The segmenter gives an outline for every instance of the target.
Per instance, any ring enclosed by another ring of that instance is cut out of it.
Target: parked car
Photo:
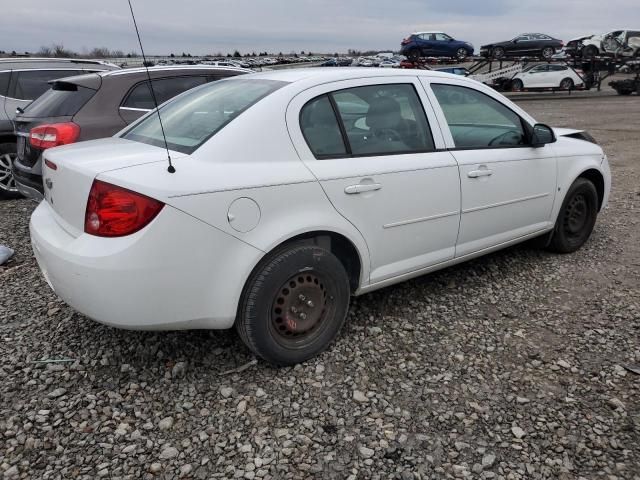
[[[31,216],[30,229],[35,256],[45,278],[59,296],[87,317],[116,327],[142,329],[217,329],[235,326],[244,342],[260,357],[276,365],[290,365],[316,356],[334,340],[345,320],[351,295],[359,295],[533,238],[557,252],[574,252],[586,242],[609,195],[611,178],[606,155],[588,134],[576,130],[554,129],[540,123],[492,88],[469,79],[433,71],[328,68],[273,71],[222,80],[184,93],[160,108],[175,173],[167,173],[167,156],[157,114],[150,114],[115,137],[45,151],[45,198]]]
[[[401,42],[401,54],[406,56],[411,60],[416,60],[421,57],[425,56],[440,57],[453,57],[460,61],[465,60],[468,56],[472,56],[474,52],[474,48],[472,44],[468,42],[456,40],[447,34],[442,32],[417,32],[412,34]]]
[[[513,77],[511,82],[513,90],[517,91],[525,89],[553,88],[565,90],[569,90],[583,86],[584,81],[577,71],[567,65],[551,64],[534,64],[527,67]]]
[[[546,59],[551,59],[555,52],[563,47],[563,42],[548,35],[537,33],[528,33],[519,35],[511,40],[483,45],[480,50],[480,55],[489,58],[502,59],[506,57],[523,56],[537,56]]]
[[[14,119],[17,109],[23,109],[32,101],[38,97],[49,88],[47,81],[58,78],[88,72],[106,71],[119,68],[117,66],[104,62],[99,61],[76,59],[35,58],[6,58],[0,60],[0,198],[15,197],[19,196],[11,171],[11,167],[16,156],[16,138],[14,134]]]
[[[400,66],[400,62],[396,60],[384,60],[380,62],[378,66],[382,68],[399,68]]]
[[[583,58],[588,59],[601,54],[608,54],[625,57],[636,57],[640,58],[640,28],[638,29],[630,29],[616,30],[603,35],[594,35],[581,40],[582,46],[581,53]]]
[[[433,70],[436,71],[458,75],[466,76],[470,74],[469,70],[467,68],[463,67],[440,67],[442,68],[437,68]]]
[[[114,72],[96,73],[60,79],[54,82],[49,90],[25,109],[23,113],[15,117],[15,132],[18,139],[17,157],[13,163],[13,175],[18,191],[28,197],[40,200],[43,194],[42,171],[42,151],[55,146],[111,136],[154,108],[154,102],[148,82],[147,71],[143,68]],[[149,69],[157,101],[162,103],[191,88],[219,79],[246,73],[251,71],[239,68],[202,66],[177,66],[155,67]]]

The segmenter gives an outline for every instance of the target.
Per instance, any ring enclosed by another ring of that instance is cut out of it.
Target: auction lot
[[[591,99],[538,96],[516,100],[539,121],[555,126],[586,129],[602,144],[612,166],[613,190],[608,209],[599,218],[592,239],[575,254],[560,256],[523,245],[355,299],[338,342],[317,358],[294,368],[275,369],[253,359],[234,332],[186,332],[164,333],[120,331],[94,323],[66,306],[49,290],[31,254],[27,221],[35,203],[25,200],[0,202],[0,243],[16,249],[16,256],[0,270],[0,476],[7,478],[165,478],[379,479],[480,478],[640,479],[640,376],[623,368],[640,362],[640,97],[603,96]]]

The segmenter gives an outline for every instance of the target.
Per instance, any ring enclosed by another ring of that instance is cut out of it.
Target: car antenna
[[[176,169],[172,164],[169,148],[161,117],[155,92],[152,83],[148,67],[148,64],[145,55],[139,31],[133,10],[131,0],[127,0],[129,5],[133,21],[137,36],[143,59],[143,65],[145,68],[152,97],[159,121],[160,126],[167,155],[169,165],[167,169],[168,173],[175,173]]]

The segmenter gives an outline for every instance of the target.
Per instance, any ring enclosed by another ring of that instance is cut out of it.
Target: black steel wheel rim
[[[309,270],[291,276],[279,289],[275,295],[270,314],[269,327],[274,339],[282,346],[288,348],[303,348],[310,344],[322,334],[330,322],[328,321],[335,313],[335,293],[331,284],[321,272]]]
[[[560,86],[562,89],[569,89],[571,86],[571,80],[567,79],[563,79]]]
[[[553,55],[554,51],[552,48],[545,48],[544,50],[543,48],[542,54],[544,58],[549,58]]]
[[[571,199],[567,205],[563,224],[565,232],[570,239],[576,239],[582,237],[589,220],[589,202],[583,194],[576,194]]]

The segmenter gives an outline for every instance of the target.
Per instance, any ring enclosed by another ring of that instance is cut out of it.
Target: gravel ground
[[[554,125],[586,127],[604,145],[612,164],[615,189],[608,208],[587,245],[575,254],[560,256],[521,246],[353,300],[346,327],[335,345],[317,359],[294,368],[276,369],[254,361],[233,332],[144,333],[120,331],[93,323],[60,302],[43,281],[30,251],[27,226],[32,204],[26,201],[0,202],[0,242],[18,250],[15,258],[0,271],[0,478],[107,478],[384,479],[481,478],[640,479],[640,377],[623,366],[640,364],[640,157],[640,97],[592,101],[560,100],[521,103],[538,119]]]

